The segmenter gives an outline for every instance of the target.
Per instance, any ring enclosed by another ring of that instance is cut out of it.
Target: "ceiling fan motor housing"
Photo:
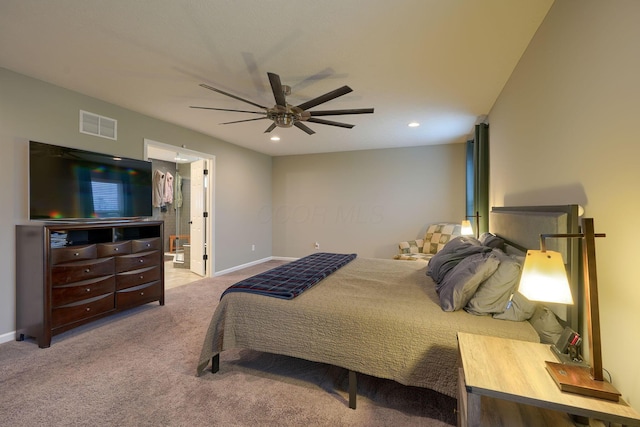
[[[267,110],[267,117],[272,120],[279,127],[283,127],[287,128],[293,126],[295,122],[302,121],[306,121],[310,116],[311,114],[295,106],[288,104],[285,107],[277,105]]]

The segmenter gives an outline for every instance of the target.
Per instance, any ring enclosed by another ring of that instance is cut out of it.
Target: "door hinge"
[[[204,218],[208,217],[208,212],[203,212],[203,217],[206,217]]]
[[[209,172],[208,169],[204,169],[203,172],[204,175],[208,175]]]
[[[208,260],[208,255],[206,254],[203,255],[203,260],[206,260],[204,261]]]

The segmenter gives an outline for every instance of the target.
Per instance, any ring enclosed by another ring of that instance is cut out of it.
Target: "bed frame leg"
[[[218,353],[212,357],[212,370],[211,368],[212,373],[217,373],[219,370],[220,354]]]
[[[349,370],[348,382],[349,402],[349,408],[356,410],[356,401],[357,381],[356,372]]]

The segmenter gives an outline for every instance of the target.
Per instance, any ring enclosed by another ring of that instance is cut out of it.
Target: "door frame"
[[[183,153],[187,155],[207,160],[209,181],[208,180],[209,189],[205,203],[205,208],[209,215],[205,218],[206,230],[206,247],[207,259],[205,263],[206,277],[214,277],[215,267],[215,231],[214,227],[215,221],[215,171],[216,167],[215,156],[209,153],[205,153],[192,150],[176,145],[169,144],[145,138],[144,141],[144,159],[149,161],[148,152],[150,146],[164,150]]]

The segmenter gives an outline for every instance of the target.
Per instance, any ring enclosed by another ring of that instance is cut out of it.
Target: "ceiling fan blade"
[[[265,133],[269,133],[275,129],[277,124],[273,123],[263,132]]]
[[[367,114],[374,113],[374,108],[363,108],[361,109],[353,109],[333,110],[309,111],[311,116],[324,116],[336,115],[359,114]]]
[[[307,119],[308,122],[310,122],[328,125],[346,128],[352,129],[355,125],[343,123],[321,119],[319,119],[311,117],[311,118]]]
[[[311,129],[302,123],[297,121],[293,123],[295,124],[293,125],[310,135],[314,134],[315,132]]]
[[[222,125],[237,123],[244,122],[267,119],[266,115],[265,117],[262,117],[258,118],[241,120],[228,122],[220,123]]]
[[[331,100],[344,95],[352,91],[351,87],[344,86],[335,90],[298,105],[302,110],[306,110],[313,107]]]
[[[268,113],[264,112],[259,112],[243,110],[230,109],[226,109],[209,107],[194,106],[190,106],[190,108],[199,109],[203,109],[220,111],[237,112],[248,113],[265,115]]]
[[[286,101],[283,90],[281,82],[279,75],[272,73],[267,73],[271,86],[274,97],[277,105],[281,106],[286,107]]]
[[[260,108],[265,109],[267,108],[263,106],[253,102],[234,95],[213,87],[205,84],[200,84],[201,87],[208,89],[213,91],[230,97]]]

